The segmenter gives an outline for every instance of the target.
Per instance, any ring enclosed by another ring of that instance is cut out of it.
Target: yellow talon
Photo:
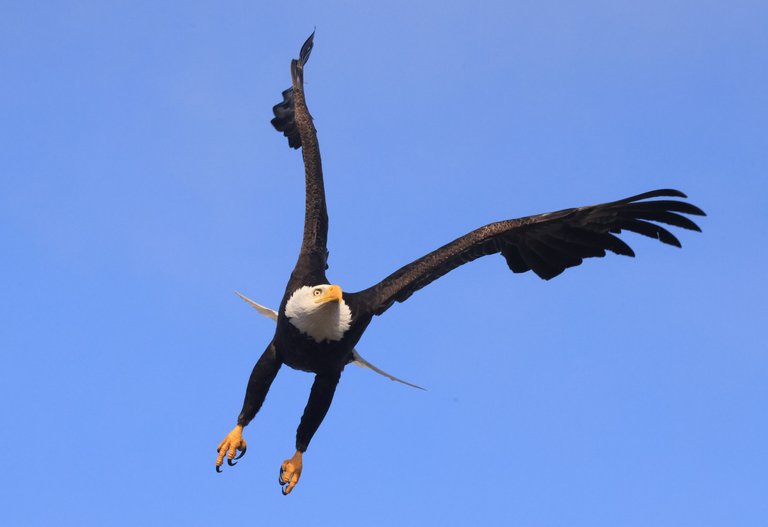
[[[220,471],[219,467],[223,464],[224,457],[226,456],[230,466],[237,464],[232,462],[239,449],[241,452],[240,458],[245,451],[247,446],[245,441],[242,437],[243,426],[238,425],[231,431],[230,431],[217,447],[216,469],[218,473]]]
[[[303,467],[302,460],[302,452],[296,451],[292,458],[284,461],[281,466],[279,480],[280,486],[285,485],[281,490],[284,496],[290,493],[299,481]]]

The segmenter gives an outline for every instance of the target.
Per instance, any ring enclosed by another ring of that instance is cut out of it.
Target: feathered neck
[[[293,326],[319,343],[323,341],[340,341],[351,325],[352,316],[350,308],[343,300],[321,304],[315,303],[312,293],[314,287],[304,286],[293,293],[286,303],[285,315]]]

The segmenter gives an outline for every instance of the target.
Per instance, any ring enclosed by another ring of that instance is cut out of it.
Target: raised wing
[[[291,61],[292,87],[283,92],[283,101],[274,106],[273,110],[275,117],[271,122],[275,129],[283,133],[288,139],[290,148],[301,148],[305,169],[306,193],[305,221],[301,252],[293,276],[298,283],[324,283],[327,264],[327,244],[328,218],[324,188],[322,167],[316,130],[306,104],[304,93],[303,70],[313,48],[314,31],[303,45],[298,58]]]
[[[634,256],[633,250],[616,235],[626,230],[657,239],[663,243],[680,247],[680,242],[674,235],[656,223],[663,223],[700,232],[699,226],[682,214],[705,216],[705,212],[693,205],[679,200],[654,200],[650,198],[667,197],[687,198],[685,194],[677,190],[663,189],[648,192],[617,201],[493,223],[475,230],[401,268],[374,286],[355,294],[373,314],[380,315],[396,301],[403,302],[415,292],[459,266],[486,255],[501,253],[512,272],[519,273],[531,270],[543,279],[548,280],[560,274],[567,268],[580,265],[584,258],[604,256],[607,251],[626,256]]]
[[[283,101],[273,107],[273,112],[275,116],[270,122],[276,130],[283,133],[288,140],[290,148],[299,149],[302,145],[301,136],[296,122],[295,113],[296,109],[294,95],[294,86],[282,91]],[[298,62],[298,69],[301,71],[308,60],[313,47],[314,31],[303,45],[300,51]],[[299,75],[298,79],[295,78],[294,67],[292,63],[291,71],[294,84],[299,81],[299,90],[303,92],[303,76]],[[306,111],[306,105],[303,110]]]

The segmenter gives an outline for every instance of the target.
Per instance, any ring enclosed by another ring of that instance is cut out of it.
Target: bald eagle
[[[618,235],[625,231],[631,231],[680,248],[680,241],[659,223],[699,231],[699,226],[682,214],[703,216],[704,212],[692,204],[672,198],[687,198],[682,192],[670,189],[654,190],[615,201],[491,223],[470,232],[410,263],[365,290],[349,293],[326,278],[328,220],[319,147],[315,128],[305,100],[303,79],[305,66],[313,46],[314,32],[303,45],[298,58],[291,61],[292,86],[283,92],[283,101],[274,106],[273,127],[285,135],[291,148],[301,149],[305,168],[306,204],[303,239],[299,255],[276,313],[251,301],[252,305],[267,315],[276,318],[277,326],[273,337],[252,370],[247,386],[244,402],[235,427],[217,447],[216,469],[218,473],[225,457],[230,467],[247,452],[243,431],[258,412],[281,365],[316,374],[309,398],[296,433],[295,454],[281,464],[279,480],[283,494],[289,494],[299,481],[303,466],[303,455],[330,407],[340,377],[346,365],[355,362],[371,367],[354,349],[373,317],[384,314],[395,302],[404,302],[415,292],[460,266],[486,255],[501,254],[513,273],[532,271],[544,280],[550,280],[568,268],[580,265],[585,258],[605,256],[606,251],[632,257],[635,253]]]

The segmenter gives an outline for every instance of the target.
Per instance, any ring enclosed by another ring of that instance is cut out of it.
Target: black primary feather
[[[273,112],[275,116],[270,122],[276,130],[282,133],[288,140],[290,148],[299,149],[302,145],[301,138],[295,121],[294,88],[292,87],[282,91],[283,101],[277,104],[273,108]],[[312,33],[303,44],[297,61],[293,61],[291,69],[294,80],[298,76],[299,80],[303,85],[303,78],[301,70],[308,60],[313,47],[313,40],[315,32]]]
[[[282,91],[283,101],[273,107],[273,112],[275,116],[270,122],[276,130],[283,133],[288,140],[290,148],[297,149],[301,147],[301,140],[299,132],[296,126],[295,119],[293,88]]]
[[[287,137],[291,148],[301,149],[305,172],[305,220],[301,249],[280,305],[275,336],[252,370],[242,410],[237,421],[240,430],[233,430],[236,444],[230,450],[240,445],[245,454],[241,433],[260,409],[269,388],[282,364],[316,374],[305,410],[296,433],[296,460],[305,451],[329,408],[344,367],[356,358],[354,348],[375,315],[380,315],[396,302],[406,301],[412,294],[460,266],[487,255],[501,254],[512,271],[518,273],[532,271],[542,279],[549,280],[589,258],[602,257],[608,252],[634,257],[634,251],[617,236],[629,230],[679,247],[680,241],[658,223],[699,231],[697,224],[682,215],[704,215],[699,208],[679,200],[687,197],[680,191],[668,189],[656,190],[616,201],[492,223],[468,233],[399,269],[377,284],[360,292],[343,294],[343,302],[350,311],[351,322],[338,339],[315,340],[290,321],[286,309],[290,299],[301,287],[326,284],[328,219],[318,138],[304,95],[303,70],[313,48],[314,31],[303,45],[298,58],[291,61],[291,88],[283,92],[283,101],[274,106],[273,126]],[[217,472],[223,462],[224,450],[219,449]],[[283,492],[290,492],[295,480]],[[221,445],[232,444],[228,438]],[[228,457],[230,466],[236,460]]]
[[[701,209],[683,201],[665,199],[651,200],[660,197],[686,198],[684,193],[671,189],[659,189],[612,202],[560,211],[493,223],[475,230],[401,268],[378,284],[356,294],[372,307],[373,314],[380,315],[396,301],[401,302],[423,287],[461,265],[488,254],[501,253],[511,271],[519,273],[531,270],[545,281],[560,275],[565,269],[580,265],[585,258],[604,257],[607,251],[620,255],[634,257],[635,253],[628,244],[616,235],[629,231],[656,239],[663,243],[680,247],[680,241],[670,232],[656,223],[663,223],[699,232],[699,226],[681,214],[704,215]]]
[[[299,61],[301,62],[302,66],[306,64],[313,48],[313,42],[315,31],[307,38],[307,39],[302,46],[299,57]]]

